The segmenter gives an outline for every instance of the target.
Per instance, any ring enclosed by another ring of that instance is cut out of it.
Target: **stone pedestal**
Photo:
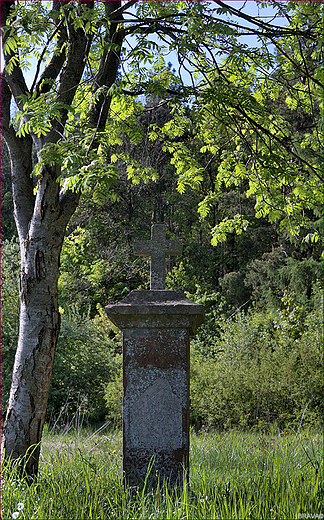
[[[131,486],[140,485],[145,479],[150,462],[153,463],[150,475],[151,484],[156,485],[158,479],[161,483],[167,478],[171,486],[181,485],[183,476],[189,469],[189,336],[194,334],[197,328],[204,321],[204,310],[202,305],[198,305],[187,299],[181,291],[152,290],[148,291],[135,291],[131,292],[124,300],[114,305],[108,305],[105,309],[110,320],[123,331],[123,467],[125,484]]]

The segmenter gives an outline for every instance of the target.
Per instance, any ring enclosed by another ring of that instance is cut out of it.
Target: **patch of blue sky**
[[[230,0],[224,2],[225,5],[232,7],[237,11],[237,15],[225,13],[218,13],[217,17],[232,24],[236,24],[241,27],[242,34],[239,39],[240,44],[251,49],[263,47],[264,43],[255,32],[256,25],[238,15],[241,13],[245,14],[257,21],[269,23],[281,27],[287,24],[286,18],[279,13],[273,2],[262,2],[262,4],[253,0]],[[162,45],[160,54],[164,59],[166,64],[170,63],[172,67],[177,73],[183,84],[187,86],[195,86],[201,81],[202,77],[195,72],[192,62],[184,60],[180,61],[177,52],[165,44]],[[127,62],[127,55],[133,50],[136,45],[136,37],[130,36],[125,43],[125,59],[122,64],[123,71],[127,74],[128,69]],[[151,34],[148,39],[155,43],[161,45],[162,41],[159,36]],[[226,52],[213,55],[215,60],[219,63],[226,58]],[[274,45],[268,40],[267,45],[269,52],[274,53]],[[206,2],[216,10],[220,6],[211,2]],[[133,16],[136,5],[130,9],[130,16]],[[138,66],[145,68],[143,63]]]

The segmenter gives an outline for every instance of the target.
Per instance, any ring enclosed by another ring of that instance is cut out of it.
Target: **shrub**
[[[18,239],[14,238],[10,240],[5,240],[2,245],[1,258],[1,386],[2,416],[3,420],[6,410],[6,404],[9,397],[14,361],[18,338],[19,326],[19,296],[18,281],[20,266],[19,260],[20,256],[19,244]]]
[[[288,427],[299,428],[302,423],[317,426],[322,422],[322,400],[323,390],[322,367],[322,323],[320,310],[308,314],[303,323],[303,328],[293,320],[287,324],[287,316],[283,314],[278,316],[276,321],[265,314],[256,311],[238,315],[225,324],[217,344],[214,359],[207,359],[193,350],[191,364],[191,420],[196,430],[202,427],[209,428],[246,427],[268,428],[272,423],[283,429]]]
[[[99,307],[97,316],[92,320],[88,314],[81,313],[78,307],[72,305],[66,312],[62,312],[61,332],[58,341],[49,396],[48,417],[57,415],[68,400],[70,404],[70,412],[74,413],[81,400],[86,401],[87,417],[90,421],[101,421],[107,412],[104,396],[105,388],[118,370],[118,355],[121,348],[119,338],[111,328],[103,310]],[[115,339],[109,337],[115,335]]]
[[[117,364],[119,361],[119,368],[112,380],[108,384],[105,389],[105,393],[104,396],[107,409],[106,419],[110,420],[112,423],[114,428],[120,428],[122,423],[122,398],[123,388],[122,377],[123,379],[122,370],[122,356],[116,359]]]

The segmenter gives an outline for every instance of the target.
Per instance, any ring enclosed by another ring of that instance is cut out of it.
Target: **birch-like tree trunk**
[[[14,458],[27,455],[26,470],[28,474],[37,474],[40,444],[46,411],[56,345],[60,327],[60,316],[58,308],[57,284],[59,273],[59,260],[68,214],[60,209],[58,191],[59,185],[55,181],[55,177],[51,171],[46,171],[35,199],[33,214],[26,234],[20,238],[21,254],[21,268],[19,284],[20,294],[20,327],[7,415],[3,430],[3,449]],[[76,206],[76,200],[70,205],[69,214]]]

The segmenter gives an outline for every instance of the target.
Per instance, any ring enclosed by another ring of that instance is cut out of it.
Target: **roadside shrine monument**
[[[165,256],[176,256],[182,254],[182,243],[175,240],[166,240],[166,230],[164,224],[154,224],[151,229],[151,240],[134,240],[134,255],[151,256],[150,277],[150,290],[134,290],[119,303],[106,306],[105,310],[109,319],[123,332],[123,472],[125,485],[138,486],[145,480],[149,466],[151,470],[149,476],[150,484],[156,486],[157,482],[166,479],[171,486],[182,485],[184,476],[189,477],[189,369],[190,365],[189,336],[195,334],[197,328],[204,320],[204,308],[186,298],[182,291],[165,290]]]

